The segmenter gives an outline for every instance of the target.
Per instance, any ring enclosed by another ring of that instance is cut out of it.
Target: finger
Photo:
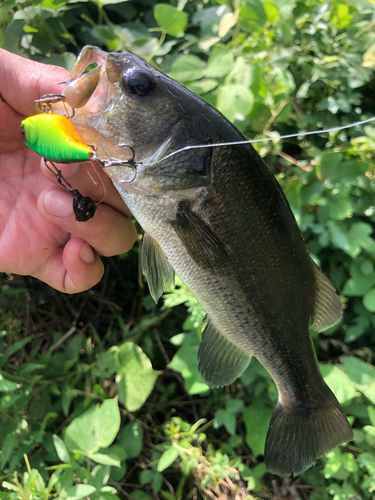
[[[51,187],[46,189],[39,195],[38,204],[38,208],[42,216],[49,221],[70,233],[83,239],[89,243],[99,254],[106,256],[112,256],[127,252],[131,249],[136,239],[137,234],[134,224],[125,216],[104,203],[98,205],[94,217],[86,222],[76,222],[72,206],[73,199],[71,195],[60,188]]]
[[[61,171],[65,179],[67,179],[74,189],[78,189],[83,196],[88,196],[98,202],[102,201],[127,217],[131,217],[132,214],[124,202],[108,176],[95,162],[83,162],[85,163],[63,164],[56,164],[57,168]],[[41,166],[43,174],[52,181],[56,183],[56,177],[46,166],[42,159]]]
[[[67,242],[65,246],[58,249],[55,254],[50,257],[33,275],[58,290],[67,293],[77,293],[88,289],[98,283],[103,275],[104,269],[103,263],[87,242],[80,238],[74,237]]]
[[[98,256],[87,242],[80,238],[73,237],[66,244],[63,251],[63,261],[66,271],[64,279],[64,291],[67,293],[76,293],[90,288],[99,282],[103,275],[104,271],[104,265]]]
[[[59,83],[67,79],[69,72],[63,68],[56,66],[44,64],[29,60],[11,53],[3,49],[0,49],[0,83],[1,95],[4,100],[21,115],[30,115],[34,114],[34,101],[38,99],[44,94],[53,93],[60,94],[64,86]]]

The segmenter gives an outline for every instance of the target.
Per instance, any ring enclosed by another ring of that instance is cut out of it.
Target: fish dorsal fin
[[[151,296],[157,302],[164,291],[168,289],[174,283],[175,273],[170,263],[156,240],[147,233],[145,233],[143,238],[142,253],[142,273],[146,276]]]
[[[313,321],[311,327],[318,332],[323,331],[339,322],[342,316],[342,305],[339,297],[335,289],[332,284],[317,265],[313,261],[313,266],[315,274],[316,284],[316,290]]]
[[[227,265],[229,257],[225,247],[209,226],[195,213],[191,210],[186,202],[180,202],[178,211],[176,215],[176,220],[169,222],[175,230],[183,245],[193,259],[199,266],[209,268],[217,272]]]
[[[209,318],[208,323],[205,328],[202,335],[202,341],[198,353],[198,365],[199,371],[205,383],[211,387],[221,387],[230,384],[240,376],[247,367],[251,359],[251,355],[230,341],[213,323]]]

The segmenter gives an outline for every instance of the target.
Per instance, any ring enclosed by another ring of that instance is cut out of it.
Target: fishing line
[[[172,152],[162,158],[151,163],[145,163],[144,166],[151,166],[162,162],[176,155],[181,152],[194,149],[209,148],[223,146],[228,146],[252,144],[261,142],[300,137],[304,137],[309,135],[326,134],[351,128],[371,122],[375,120],[375,117],[364,120],[355,122],[351,124],[327,129],[295,133],[281,136],[239,141],[210,144],[190,145],[183,147]]]

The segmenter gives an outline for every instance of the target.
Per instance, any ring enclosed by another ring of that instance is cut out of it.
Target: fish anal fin
[[[317,265],[312,261],[315,274],[316,284],[316,291],[314,309],[314,315],[311,327],[318,332],[323,331],[339,322],[342,316],[342,305],[339,297],[335,289],[332,284]]]
[[[176,232],[183,245],[191,257],[199,266],[209,268],[218,272],[225,267],[229,259],[228,254],[223,244],[208,225],[194,212],[190,209],[187,202],[180,202],[178,211],[176,215],[176,220],[170,221],[170,223]]]
[[[314,465],[317,458],[321,457],[326,453],[342,443],[350,441],[353,437],[353,432],[339,404],[332,393],[330,399],[322,402],[321,406],[316,408],[312,412],[307,409],[295,406],[291,407],[284,407],[279,402],[273,413],[265,444],[265,464],[268,472],[282,476],[296,476]]]
[[[175,275],[174,271],[169,261],[161,248],[155,239],[151,237],[148,233],[145,233],[143,238],[142,253],[142,273],[146,276],[151,296],[157,302],[163,292],[169,288],[174,283]]]
[[[251,359],[251,355],[230,341],[213,323],[209,318],[202,335],[202,341],[198,353],[198,366],[200,374],[207,385],[211,387],[221,387],[230,384],[240,376],[247,367]]]

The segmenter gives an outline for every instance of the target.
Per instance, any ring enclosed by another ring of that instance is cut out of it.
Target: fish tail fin
[[[279,402],[274,411],[268,432],[265,447],[265,462],[267,471],[282,476],[298,475],[315,464],[316,459],[320,457],[340,444],[351,440],[353,436],[351,427],[333,393],[331,398],[312,410],[305,407],[286,407]]]

